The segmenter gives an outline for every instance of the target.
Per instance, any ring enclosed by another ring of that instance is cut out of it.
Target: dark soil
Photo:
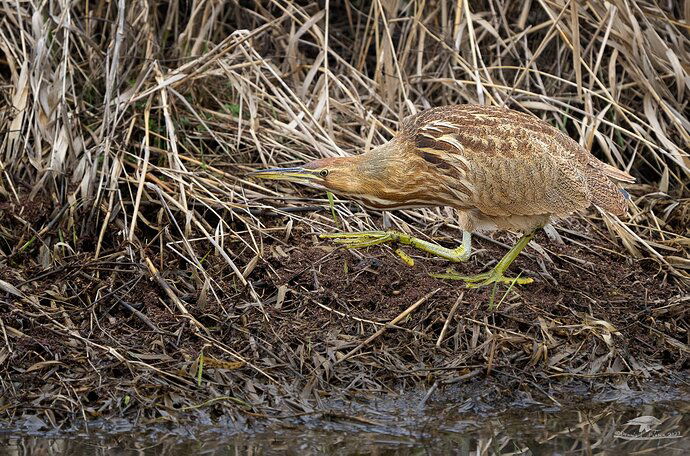
[[[365,400],[398,393],[430,394],[427,400],[455,398],[460,404],[479,397],[491,407],[504,408],[526,396],[550,405],[596,394],[611,388],[642,388],[646,381],[682,382],[690,368],[688,292],[668,277],[653,259],[630,259],[600,231],[601,227],[577,218],[563,224],[564,245],[551,241],[542,233],[535,240],[547,256],[529,247],[511,268],[511,273],[535,278],[535,283],[526,286],[468,289],[460,282],[433,279],[429,273],[446,271],[450,263],[407,249],[417,264],[409,268],[387,246],[348,251],[316,237],[304,226],[295,224],[288,242],[279,241],[283,234],[263,237],[263,256],[246,275],[249,286],[242,286],[224,259],[211,253],[204,258],[205,266],[224,293],[215,297],[192,266],[159,251],[154,242],[140,255],[161,271],[133,259],[126,244],[110,233],[98,258],[93,250],[41,263],[41,246],[54,246],[61,233],[49,229],[22,252],[15,248],[41,229],[10,221],[21,219],[45,225],[52,217],[27,211],[27,205],[2,205],[5,227],[0,266],[0,317],[3,344],[0,353],[2,420],[13,422],[35,415],[53,426],[64,426],[83,419],[125,417],[145,423],[229,416],[237,423],[268,418],[282,418],[331,409],[338,400]],[[453,266],[466,275],[483,271],[506,252],[506,247],[475,237],[475,255],[466,263]],[[420,299],[424,303],[370,343],[363,342]],[[253,252],[238,245],[235,264],[250,265]],[[453,305],[460,300],[440,343],[436,346]],[[509,234],[494,236],[508,245],[516,239]],[[285,220],[275,217],[265,222],[280,228]],[[486,405],[478,409],[465,412],[487,412]]]

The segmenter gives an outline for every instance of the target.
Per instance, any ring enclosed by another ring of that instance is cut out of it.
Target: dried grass
[[[361,318],[349,308],[314,302],[343,332],[328,340],[309,340],[312,309],[292,309],[289,315],[279,313],[288,290],[267,286],[282,279],[267,258],[280,257],[298,235],[335,229],[325,197],[287,185],[276,187],[245,179],[245,173],[258,167],[296,163],[318,157],[358,153],[388,139],[404,117],[426,107],[455,103],[491,103],[528,111],[563,129],[603,160],[636,175],[630,220],[617,220],[605,214],[590,214],[585,220],[602,241],[597,254],[624,249],[628,255],[658,266],[657,283],[673,296],[650,310],[667,326],[651,327],[677,354],[659,365],[682,367],[688,352],[687,296],[683,294],[690,272],[690,121],[688,113],[690,35],[688,11],[678,2],[537,0],[522,2],[379,1],[330,4],[276,0],[260,2],[67,2],[34,0],[0,2],[0,318],[2,372],[0,410],[10,421],[25,413],[37,413],[56,424],[79,417],[121,414],[154,420],[173,420],[176,412],[202,408],[245,416],[274,416],[287,410],[309,411],[319,407],[321,394],[417,386],[427,373],[395,379],[394,371],[405,372],[409,345],[391,341],[383,354],[352,354],[362,363],[352,376],[347,363],[333,364],[392,318]],[[617,353],[616,328],[589,313],[574,315],[548,314],[523,332],[457,313],[453,321],[461,326],[445,350],[457,351],[441,380],[456,383],[491,369],[494,363],[557,366],[564,362],[563,375],[597,375],[603,366],[634,361]],[[392,214],[393,225],[420,235],[456,233],[449,210],[438,209]],[[425,312],[411,325],[415,349],[429,350],[448,329],[444,321]],[[355,205],[336,200],[339,227],[349,230],[373,228],[378,221]],[[651,367],[616,365],[611,371],[655,375]],[[535,346],[525,357],[515,347]],[[308,300],[309,292],[289,291]],[[449,296],[447,313],[457,296]]]

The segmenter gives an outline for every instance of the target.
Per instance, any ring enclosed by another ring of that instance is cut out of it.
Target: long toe
[[[347,233],[337,233],[321,234],[319,238],[331,239],[335,242],[344,245],[349,248],[363,248],[390,242],[393,240],[390,233],[383,231],[363,231],[365,232]]]
[[[510,285],[516,284],[523,285],[528,284],[533,282],[533,278],[523,277],[508,277],[501,274],[492,274],[484,280],[478,281],[468,282],[467,285],[468,288],[479,288],[485,286],[491,285],[497,283],[504,283]]]
[[[328,233],[324,233],[319,235],[320,238],[328,239],[351,238],[357,238],[368,237],[372,236],[379,237],[383,235],[387,235],[387,232],[383,231],[362,231],[358,232],[346,232]]]
[[[468,282],[468,283],[483,282],[490,278],[490,274],[487,272],[469,276],[460,274],[453,269],[449,269],[446,273],[436,274],[430,274],[431,277],[442,279],[454,280]]]
[[[499,272],[494,270],[474,275],[469,276],[457,274],[454,270],[450,270],[446,273],[442,274],[429,274],[433,277],[443,279],[464,281],[468,288],[478,288],[496,283],[517,284],[522,285],[532,283],[534,279],[527,277],[508,277]]]

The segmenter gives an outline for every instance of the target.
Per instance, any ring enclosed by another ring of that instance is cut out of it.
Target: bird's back
[[[538,118],[505,108],[470,105],[457,105],[429,109],[406,119],[397,138],[441,176],[439,185],[454,196],[458,209],[479,209],[482,213],[492,217],[546,215],[562,216],[587,207],[592,203],[618,216],[626,211],[625,198],[612,179],[628,182],[635,181],[630,175],[598,160],[568,136]]]

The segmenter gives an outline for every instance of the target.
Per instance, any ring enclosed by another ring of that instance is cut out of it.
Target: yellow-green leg
[[[423,240],[401,232],[392,230],[386,231],[370,231],[351,233],[342,233],[324,234],[320,235],[321,238],[334,239],[336,243],[342,244],[349,248],[362,248],[387,243],[394,243],[411,246],[415,248],[440,257],[450,261],[457,262],[465,261],[470,257],[471,251],[471,234],[468,232],[463,232],[463,241],[462,245],[454,249],[447,248],[431,242]],[[398,252],[405,262],[411,265],[411,259],[405,255]]]
[[[503,275],[510,265],[517,257],[535,235],[536,231],[529,234],[523,235],[518,241],[498,263],[492,270],[472,276],[466,276],[460,275],[451,270],[445,274],[432,274],[433,277],[437,278],[466,281],[468,287],[473,288],[484,286],[496,283],[521,284],[526,284],[534,282],[532,278],[510,277]]]

